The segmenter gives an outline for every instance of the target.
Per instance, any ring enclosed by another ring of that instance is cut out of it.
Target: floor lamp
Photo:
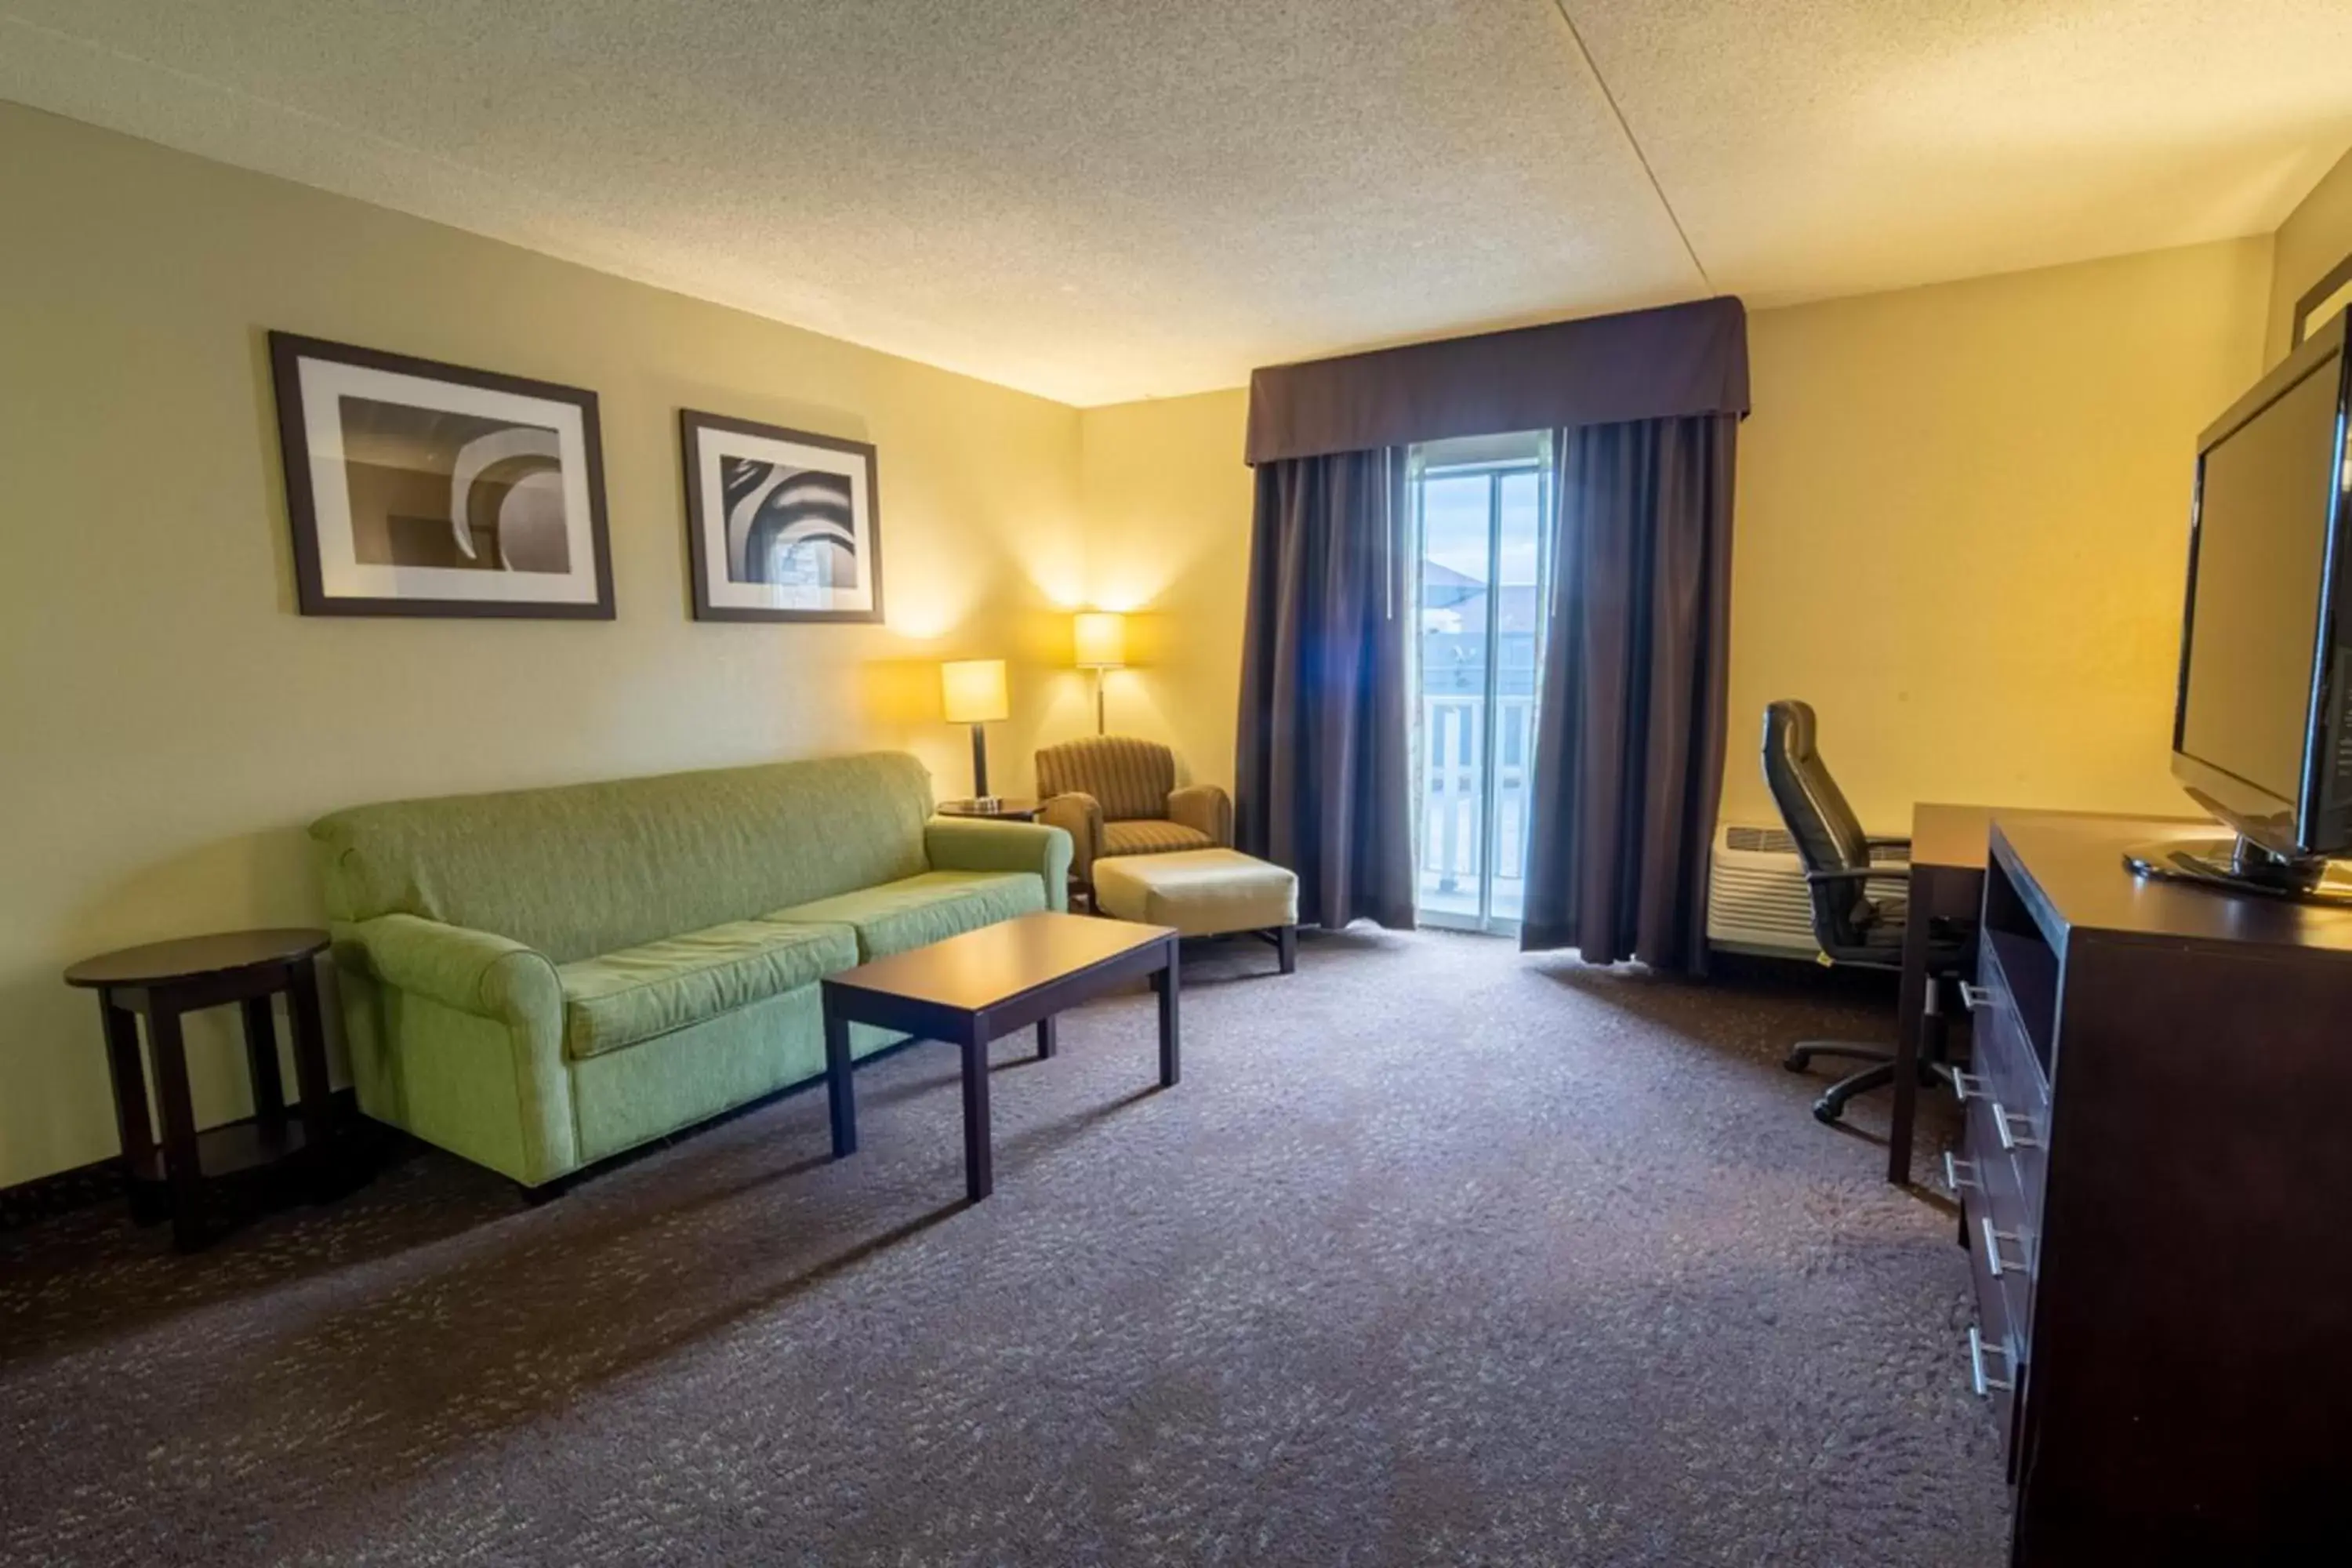
[[[1126,663],[1124,615],[1112,612],[1083,612],[1076,615],[1074,630],[1075,665],[1094,673],[1098,735],[1107,733],[1105,680],[1108,670],[1123,667]]]
[[[996,659],[946,661],[941,666],[942,708],[946,721],[971,724],[973,759],[973,794],[975,805],[987,805],[995,804],[989,789],[984,724],[1009,718],[1009,692],[1005,660]]]

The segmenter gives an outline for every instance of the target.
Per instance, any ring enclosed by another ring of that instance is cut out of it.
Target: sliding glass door
[[[1535,719],[1549,565],[1550,468],[1548,435],[1534,434],[1430,444],[1414,449],[1409,488],[1418,558],[1417,723],[1419,916],[1427,924],[1505,932],[1517,931],[1523,907]]]

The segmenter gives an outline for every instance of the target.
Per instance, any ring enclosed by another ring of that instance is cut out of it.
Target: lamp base
[[[971,728],[973,761],[973,797],[978,800],[992,801],[996,798],[990,794],[987,772],[987,759],[984,726],[975,722]]]

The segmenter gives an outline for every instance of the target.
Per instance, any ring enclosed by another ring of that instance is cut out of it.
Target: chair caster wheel
[[[1810,1063],[1810,1054],[1800,1050],[1790,1053],[1783,1060],[1781,1064],[1785,1070],[1793,1073],[1803,1073],[1808,1069]]]
[[[1816,1120],[1825,1125],[1835,1125],[1841,1118],[1842,1107],[1824,1097],[1815,1101],[1811,1108],[1811,1113]]]

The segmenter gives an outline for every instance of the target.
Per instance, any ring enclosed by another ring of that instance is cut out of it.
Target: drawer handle
[[[1997,1279],[2011,1271],[2031,1274],[2032,1263],[2028,1247],[2022,1237],[2016,1233],[1997,1230],[1990,1215],[1979,1219],[1980,1233],[1990,1274]],[[2014,1260],[2003,1258],[2003,1244],[2016,1245],[2021,1256]]]
[[[1982,1077],[1954,1068],[1950,1072],[1953,1089],[1957,1099],[1963,1104],[1984,1094]]]
[[[1974,1161],[1956,1159],[1948,1150],[1942,1156],[1948,1188],[1957,1194],[1963,1191],[1982,1191],[1981,1184],[1977,1178],[1977,1166]],[[1967,1173],[1965,1178],[1961,1173],[1964,1169]]]
[[[1992,1102],[1990,1110],[1999,1140],[2004,1152],[2013,1152],[2020,1148],[2040,1148],[2043,1147],[2032,1120],[2029,1115],[2010,1112],[1997,1100]],[[2023,1131],[2012,1126],[2012,1120],[2021,1127]]]
[[[1981,1398],[1989,1397],[1992,1391],[2013,1393],[2015,1389],[2014,1358],[2005,1346],[1990,1346],[1985,1343],[1978,1328],[1972,1325],[1968,1331],[1969,1336],[1972,1382],[1975,1394]],[[1986,1356],[1998,1353],[2002,1359],[2006,1377],[1996,1379],[1989,1374],[1986,1365]]]
[[[1993,993],[1988,987],[1962,980],[1958,984],[1964,1008],[1972,1012],[1990,1005]]]

